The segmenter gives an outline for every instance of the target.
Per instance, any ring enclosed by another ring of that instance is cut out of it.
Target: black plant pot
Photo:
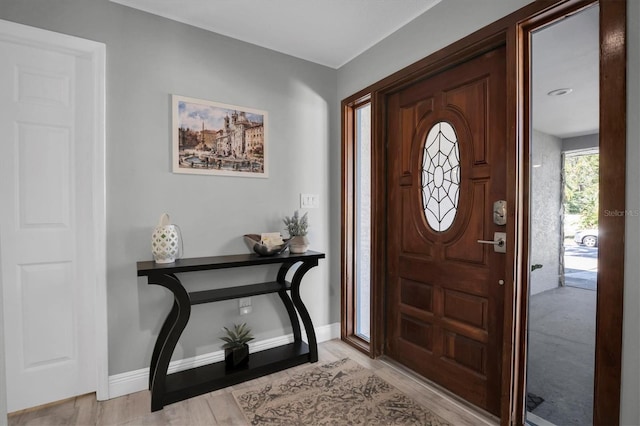
[[[248,365],[249,357],[249,346],[246,343],[245,345],[231,348],[225,348],[225,365],[227,369],[236,369],[244,367]]]

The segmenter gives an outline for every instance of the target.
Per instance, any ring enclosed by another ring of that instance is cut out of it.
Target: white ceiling
[[[431,8],[442,0],[237,0],[110,0],[114,2],[214,32],[334,68],[338,68]]]
[[[563,138],[596,133],[599,127],[599,58],[598,7],[594,6],[582,12],[567,18],[552,26],[543,29],[534,34],[532,40],[532,114],[533,128],[548,134]],[[547,96],[548,92],[561,88],[572,88],[572,93],[562,96]]]
[[[110,0],[118,3],[307,60],[334,68],[338,68],[434,6],[442,0],[158,0]],[[598,32],[598,8],[595,6],[533,34],[532,116],[534,129],[563,138],[598,132],[598,71],[599,55]],[[558,97],[547,96],[548,92],[560,88],[571,88],[573,93]]]

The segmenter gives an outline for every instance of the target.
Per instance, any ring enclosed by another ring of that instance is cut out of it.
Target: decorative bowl
[[[288,247],[291,242],[291,239],[285,240],[283,244],[277,246],[269,247],[261,243],[261,236],[258,234],[245,234],[244,239],[250,250],[261,256],[271,256],[276,255],[281,253]]]

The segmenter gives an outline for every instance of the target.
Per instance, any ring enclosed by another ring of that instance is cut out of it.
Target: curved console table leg
[[[172,274],[161,274],[157,275],[150,275],[148,281],[150,284],[154,284],[162,286],[170,290],[174,296],[174,307],[168,316],[162,331],[167,331],[166,337],[160,341],[160,335],[157,344],[161,346],[158,353],[156,364],[151,381],[151,410],[156,411],[162,409],[164,405],[163,399],[165,392],[166,379],[168,367],[171,357],[179,339],[189,319],[191,309],[190,300],[188,294],[177,277]]]
[[[308,340],[309,352],[309,361],[313,363],[318,361],[317,341],[314,328],[308,312],[300,296],[300,285],[302,278],[308,270],[318,265],[317,258],[312,261],[306,261],[302,263],[295,273],[291,285],[291,291],[293,303],[297,309],[297,310],[304,325]]]
[[[301,330],[296,311],[294,304],[289,296],[286,291],[279,291],[278,294],[286,308],[292,327],[293,331],[294,339],[297,342],[301,341]]]
[[[288,294],[287,291],[283,290],[278,292],[278,294],[284,304],[291,322],[294,336],[294,340],[298,342],[301,341],[301,330],[296,311],[291,299]],[[288,263],[283,263],[279,269],[277,277],[277,282],[285,285],[286,279],[286,275],[289,270],[296,262],[286,262]]]
[[[165,344],[168,336],[177,319],[179,310],[178,303],[174,300],[174,303],[170,312],[167,316],[162,326],[154,346],[153,354],[151,359],[149,377],[149,390],[151,390],[154,376],[157,368],[158,360],[161,350]]]
[[[276,280],[280,283],[285,283],[286,279],[286,275],[289,270],[293,265],[297,263],[297,261],[292,261],[294,262],[289,261],[291,262],[286,262],[281,265],[278,272]]]

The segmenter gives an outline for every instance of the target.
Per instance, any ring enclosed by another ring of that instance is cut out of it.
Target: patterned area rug
[[[249,423],[255,425],[407,425],[450,426],[450,424],[436,414],[421,406],[367,369],[348,359],[342,360],[312,368],[288,378],[265,385],[259,385],[249,390],[244,389],[232,392]]]

